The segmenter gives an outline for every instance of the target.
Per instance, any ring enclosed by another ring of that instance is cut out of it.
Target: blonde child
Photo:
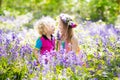
[[[55,22],[52,18],[48,17],[42,17],[41,19],[37,21],[35,28],[36,28],[38,32],[41,37],[39,37],[36,41],[34,52],[36,58],[38,59],[38,53],[39,51],[41,55],[43,55],[50,51],[55,49],[55,40],[52,34],[54,33],[55,27],[54,29],[55,25]]]
[[[67,50],[67,52],[70,51],[78,52],[79,50],[78,41],[73,32],[73,28],[74,28],[78,25],[75,24],[70,16],[66,14],[60,14],[59,17],[59,24],[58,22],[60,32],[61,34],[60,39],[60,43],[62,46],[62,48]]]

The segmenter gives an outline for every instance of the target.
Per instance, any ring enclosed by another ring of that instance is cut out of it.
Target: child
[[[79,50],[78,41],[74,34],[73,33],[73,28],[74,28],[78,25],[75,24],[70,16],[66,14],[60,14],[59,19],[59,23],[58,23],[61,35],[60,40],[61,41],[60,44],[62,44],[62,48],[67,50],[67,52],[70,51],[78,52]]]
[[[49,17],[44,17],[39,20],[37,22],[36,26],[35,26],[40,36],[41,35],[41,37],[39,37],[36,41],[36,43],[34,51],[35,56],[38,60],[38,53],[39,51],[41,55],[43,55],[52,50],[54,50],[55,46],[55,40],[52,34],[54,33],[55,27],[54,29],[55,25],[54,23],[56,22],[51,18]]]

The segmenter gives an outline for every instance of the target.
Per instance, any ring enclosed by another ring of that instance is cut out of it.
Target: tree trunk
[[[2,5],[2,0],[0,0],[0,9]]]
[[[120,4],[120,0],[117,0],[118,4]]]
[[[120,12],[120,0],[117,0],[117,2],[119,6],[119,10],[117,11],[119,11],[118,15]]]

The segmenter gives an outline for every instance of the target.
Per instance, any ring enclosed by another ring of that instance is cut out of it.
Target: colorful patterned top
[[[46,51],[50,51],[55,49],[55,40],[53,36],[51,34],[51,40],[49,39],[44,35],[41,36],[43,37],[38,38],[36,42],[35,48],[39,49],[40,50],[40,54],[45,54]]]
[[[66,41],[57,40],[56,50],[59,51],[61,49],[65,49],[67,51],[65,52],[73,51],[72,48],[72,44],[70,43],[64,42]],[[78,46],[75,52],[77,54],[81,53],[80,52],[80,46]]]
[[[66,49],[66,53],[67,52],[72,50],[72,46],[68,43],[64,41],[59,40],[58,42],[57,40],[57,46],[56,46],[58,51],[61,49]]]
[[[68,43],[64,41],[61,42],[62,49],[66,49],[66,52],[72,51],[72,44],[70,43]],[[77,51],[74,53],[79,54],[80,52],[80,47],[78,45]]]

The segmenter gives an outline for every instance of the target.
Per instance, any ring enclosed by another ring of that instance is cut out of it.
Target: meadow
[[[102,21],[101,20],[96,22],[88,21],[84,21],[78,24],[77,28],[74,31],[79,41],[80,52],[79,53],[75,53],[72,51],[68,51],[70,52],[66,53],[66,50],[62,49],[58,51],[54,50],[49,53],[51,54],[47,54],[43,56],[39,55],[39,65],[35,58],[33,54],[34,44],[35,46],[35,41],[38,37],[38,36],[33,27],[29,28],[28,29],[27,24],[31,21],[33,17],[32,14],[29,13],[24,15],[20,15],[16,17],[6,16],[0,16],[0,80],[119,80],[120,78],[120,22],[116,25],[110,24],[109,25]]]

